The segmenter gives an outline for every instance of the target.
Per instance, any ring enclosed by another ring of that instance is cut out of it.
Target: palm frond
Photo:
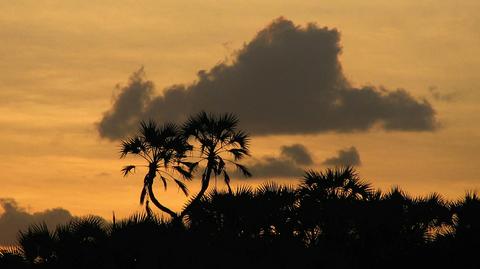
[[[235,196],[246,196],[253,197],[254,193],[254,192],[251,186],[246,185],[242,185],[237,187],[235,192]]]
[[[123,171],[123,176],[126,176],[131,173],[134,173],[135,171],[136,166],[134,165],[128,165],[121,169],[122,173]]]
[[[213,116],[214,120],[215,121],[213,121],[216,126],[217,130],[224,130],[228,132],[233,132],[237,126],[239,121],[237,116],[232,113],[227,113],[222,115],[216,116],[218,117]]]
[[[173,166],[174,169],[186,179],[191,179],[193,176],[191,172],[185,170],[180,166]]]
[[[224,180],[224,181],[227,186],[229,193],[232,193],[230,185],[230,177],[227,172],[228,171],[223,170]]]
[[[146,187],[142,188],[142,190],[140,196],[140,204],[143,205],[144,203],[147,192]]]
[[[217,157],[218,161],[216,166],[216,170],[215,173],[217,176],[221,174],[225,167],[225,163],[223,159],[219,156]]]
[[[248,148],[250,140],[249,136],[246,132],[240,131],[236,131],[238,132],[234,132],[229,138],[228,143],[230,145],[237,145],[246,150],[248,150]],[[245,154],[248,155],[250,154]]]
[[[160,131],[158,126],[156,122],[151,119],[150,120],[141,122],[139,132],[143,138],[143,139],[148,145],[153,146],[155,147],[160,139]]]
[[[162,181],[164,188],[164,190],[167,190],[167,180],[164,176],[160,175],[160,177]]]
[[[307,170],[304,175],[302,181],[303,184],[309,186],[315,183],[320,180],[323,176],[322,174],[316,171],[312,170]]]
[[[234,162],[234,164],[239,171],[246,177],[251,177],[252,175],[249,171],[245,166]]]
[[[234,160],[237,161],[241,159],[245,156],[249,156],[249,151],[247,149],[241,148],[234,148],[232,149],[228,149],[227,151],[231,153],[234,157]]]
[[[273,181],[268,181],[264,183],[257,187],[257,192],[260,193],[277,193],[282,187],[277,183]]]
[[[186,196],[188,196],[188,189],[184,183],[176,179],[174,179],[175,182],[185,195]]]
[[[180,161],[180,163],[184,165],[188,168],[190,173],[193,173],[196,169],[198,166],[199,162],[194,162]]]
[[[124,158],[127,154],[138,154],[146,150],[145,145],[140,137],[136,136],[136,137],[129,138],[121,142],[120,157],[120,158]]]

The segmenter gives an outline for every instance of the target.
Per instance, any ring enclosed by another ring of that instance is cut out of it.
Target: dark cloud
[[[272,177],[287,177],[302,176],[304,169],[296,164],[293,160],[289,159],[280,158],[272,157],[265,157],[265,158],[250,165],[248,167],[252,173],[253,178]]]
[[[264,177],[294,177],[301,176],[304,171],[304,167],[313,164],[312,157],[304,145],[298,144],[291,145],[285,145],[281,147],[280,155],[275,157],[270,156],[253,162],[247,165],[255,178]]]
[[[314,163],[310,154],[304,145],[298,144],[294,144],[288,146],[286,145],[281,147],[281,155],[287,158],[292,160],[296,163],[300,165],[310,165]]]
[[[432,86],[428,88],[431,95],[433,98],[434,99],[438,101],[450,102],[455,101],[455,100],[458,96],[458,93],[456,92],[451,92],[445,93],[440,91],[437,87],[433,86]]]
[[[0,245],[8,245],[15,244],[19,230],[25,229],[29,224],[45,222],[49,228],[54,228],[57,224],[65,223],[72,219],[72,216],[69,211],[61,208],[49,209],[41,212],[31,213],[26,212],[26,210],[18,206],[15,200],[6,198],[0,198],[0,207],[2,207],[4,212],[0,217]]]
[[[146,116],[145,111],[146,107],[150,106],[151,100],[153,97],[153,92],[154,86],[152,82],[144,80],[145,74],[143,68],[142,68],[130,76],[128,85],[124,87],[117,86],[117,88],[120,92],[114,99],[113,107],[109,111],[105,112],[101,121],[97,126],[98,130],[101,135],[112,139],[116,139],[121,137],[125,134],[130,132],[136,129],[141,117]]]
[[[231,63],[223,62],[206,71],[199,71],[197,80],[189,85],[175,85],[164,90],[163,95],[153,96],[153,84],[144,78],[142,72],[137,72],[132,76],[128,85],[122,88],[111,109],[105,113],[98,126],[100,135],[112,139],[121,137],[136,129],[139,119],[152,118],[162,121],[181,121],[188,115],[203,110],[214,112],[233,112],[239,116],[243,128],[256,135],[279,134],[310,134],[330,131],[342,132],[366,131],[375,126],[381,126],[387,130],[414,131],[433,131],[437,125],[434,109],[428,101],[416,99],[405,90],[399,89],[389,91],[383,88],[369,87],[353,88],[345,77],[338,57],[341,52],[339,32],[335,29],[323,28],[312,23],[304,27],[297,26],[291,21],[279,17],[259,33],[255,37],[236,53]]]
[[[326,159],[323,163],[324,165],[333,166],[343,166],[347,165],[354,166],[360,166],[361,164],[360,156],[358,150],[354,147],[352,145],[352,147],[338,151],[338,155],[337,156]]]

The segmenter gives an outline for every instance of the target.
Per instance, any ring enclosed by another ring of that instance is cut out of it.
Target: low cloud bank
[[[12,245],[16,243],[19,230],[23,230],[32,224],[45,222],[49,228],[53,228],[60,224],[68,222],[73,218],[71,214],[68,210],[61,208],[48,209],[44,211],[32,213],[27,212],[24,208],[20,207],[14,199],[6,198],[0,198],[0,206],[3,212],[0,216],[0,245]]]
[[[331,166],[360,166],[361,162],[360,155],[357,149],[353,146],[351,147],[346,149],[342,149],[338,151],[337,156],[331,157],[332,158],[327,158],[323,163],[324,165]]]
[[[285,145],[280,148],[281,153],[277,156],[269,156],[255,161],[247,165],[251,171],[254,178],[277,177],[300,177],[304,172],[305,166],[312,165],[313,163],[313,159],[310,153],[303,144],[294,144],[292,145]]]

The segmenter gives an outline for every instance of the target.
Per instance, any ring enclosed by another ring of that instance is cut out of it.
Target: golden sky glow
[[[94,125],[111,105],[116,83],[125,84],[131,73],[143,65],[149,79],[153,80],[159,93],[165,86],[193,81],[199,70],[208,69],[232,54],[275,18],[283,16],[302,26],[310,22],[340,30],[343,52],[340,58],[346,77],[357,86],[368,85],[384,86],[390,89],[405,88],[415,96],[428,98],[436,110],[443,127],[434,132],[391,132],[376,130],[365,133],[254,137],[252,149],[255,158],[278,154],[279,146],[301,142],[308,147],[315,158],[315,167],[322,169],[321,162],[341,149],[354,145],[360,152],[363,165],[359,169],[360,175],[382,189],[397,185],[416,195],[437,191],[452,199],[480,186],[480,92],[480,33],[479,2],[475,0],[413,1],[400,0],[390,1],[184,1],[0,1],[0,197],[12,197],[32,211],[61,206],[76,214],[92,213],[110,217],[112,210],[122,217],[139,208],[138,199],[141,183],[141,173],[125,180],[121,177],[120,168],[131,160],[118,160],[118,143],[100,139]],[[159,196],[163,200],[169,200],[178,207],[183,202],[173,187],[168,193]],[[452,101],[434,100],[430,91],[431,87],[443,95],[453,95]]]

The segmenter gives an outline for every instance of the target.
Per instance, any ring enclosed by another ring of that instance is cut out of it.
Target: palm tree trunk
[[[148,188],[149,197],[150,199],[156,207],[168,214],[173,218],[177,218],[177,214],[168,208],[164,206],[158,201],[154,195],[152,187],[152,185],[149,185]]]
[[[199,201],[203,196],[208,188],[212,170],[212,167],[209,162],[208,164],[207,162],[207,170],[202,179],[202,183],[200,191],[198,193],[190,203],[186,207],[181,213],[179,218],[182,219],[195,204],[199,202]]]
[[[178,217],[177,214],[170,209],[163,205],[157,200],[153,191],[153,182],[156,175],[155,176],[155,171],[151,172],[151,170],[147,175],[146,177],[149,177],[146,179],[147,183],[148,195],[153,204],[158,208],[164,212],[168,214],[174,219]]]

